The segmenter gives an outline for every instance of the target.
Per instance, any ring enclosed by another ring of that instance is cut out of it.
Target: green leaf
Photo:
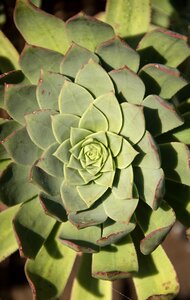
[[[147,130],[144,135],[141,140],[140,140],[136,146],[136,148],[139,152],[138,156],[135,159],[133,163],[133,165],[138,166],[143,168],[152,169],[158,169],[161,167],[161,163],[159,149],[156,143],[151,135]]]
[[[97,183],[99,185],[107,187],[112,188],[113,183],[115,175],[115,171],[108,171],[103,173],[102,173],[103,174],[94,180],[96,184]],[[103,172],[103,168],[102,171]]]
[[[68,215],[68,219],[70,220],[72,224],[76,226],[78,229],[90,226],[95,225],[101,224],[105,222],[107,218],[107,216],[104,210],[102,203],[98,203],[94,205],[89,209],[76,213],[72,213]]]
[[[67,182],[71,185],[77,186],[77,185],[81,186],[79,185],[83,185],[85,184],[85,180],[84,182],[83,178],[80,174],[78,170],[71,168],[70,168],[65,165],[64,168],[64,177]]]
[[[140,201],[138,207],[136,211],[136,215],[138,220],[138,223],[142,230],[145,236],[141,241],[140,244],[140,249],[143,254],[146,255],[150,254],[153,251],[159,246],[174,224],[176,220],[174,211],[173,210],[165,201],[162,201],[160,206],[157,210],[153,211],[152,210],[151,208],[146,205],[141,201]]]
[[[106,118],[103,113],[92,104],[88,107],[88,108],[84,113],[80,120],[79,125],[80,128],[82,128],[93,131],[93,132],[102,131],[107,131],[108,129],[108,122]]]
[[[175,298],[175,296],[179,291],[179,285],[174,268],[161,246],[160,246],[149,256],[139,255],[139,267],[140,269],[137,276],[136,274],[133,279],[138,299],[143,300],[153,298],[170,300]]]
[[[15,217],[13,221],[14,227],[19,245],[20,254],[23,256],[33,258],[36,256],[42,246],[52,230],[55,224],[55,220],[45,214],[41,205],[39,201],[38,197],[24,203],[19,210]]]
[[[121,170],[117,170],[115,177],[113,186],[112,191],[114,195],[118,198],[123,199],[131,199],[133,196],[133,179],[134,181],[133,174],[133,170],[132,166],[130,166],[126,168]]]
[[[0,51],[0,58],[1,56],[0,63],[0,71],[3,73],[10,71],[14,69],[19,69],[19,63],[18,65],[19,55],[17,51],[12,44],[4,34],[1,30],[0,32],[0,46],[1,44]]]
[[[84,139],[89,135],[93,133],[92,132],[88,130],[81,128],[71,128],[70,135],[70,139],[72,147],[73,146],[75,145]]]
[[[131,145],[127,140],[123,139],[121,149],[117,157],[116,158],[116,167],[120,169],[123,169],[127,167],[131,164],[135,157],[138,153]]]
[[[0,179],[0,198],[2,202],[9,206],[12,206],[19,203],[23,202],[32,198],[37,194],[37,188],[30,183],[29,182],[29,174],[30,170],[28,166],[24,166],[13,163],[11,163],[2,173]]]
[[[174,210],[176,214],[177,219],[183,224],[187,227],[189,227],[190,225],[190,187],[186,185],[184,185],[174,182],[168,180],[167,179],[165,183],[166,189],[166,191],[165,198],[169,204]]]
[[[55,177],[48,174],[40,168],[36,166],[33,166],[30,173],[30,181],[34,184],[42,191],[52,196],[56,196],[60,194],[60,187],[62,180],[63,179],[59,177]]]
[[[103,224],[102,237],[96,243],[102,247],[115,243],[125,236],[129,234],[132,230],[133,231],[136,225],[133,221],[132,221],[127,224],[123,224],[118,222],[113,222],[115,221],[109,219]]]
[[[128,139],[131,143],[135,144],[141,139],[144,134],[145,130],[145,120],[143,112],[143,108],[141,106],[137,106],[133,104],[127,103],[122,103],[121,106],[123,117],[123,126],[120,132],[121,135]]]
[[[145,91],[145,86],[143,82],[138,75],[126,67],[123,67],[122,69],[110,71],[109,74],[112,79],[115,86],[117,98],[121,101],[120,102],[126,101],[133,104],[137,104],[137,105],[141,104],[144,97]]]
[[[51,116],[52,120],[52,127],[54,135],[56,139],[59,143],[61,143],[68,139],[70,136],[70,132],[72,127],[78,127],[79,119],[80,121],[79,117],[71,114],[64,113],[62,114],[53,115]]]
[[[67,219],[66,212],[64,208],[63,202],[60,196],[61,195],[55,196],[53,196],[40,192],[39,197],[39,199],[46,214],[52,216],[60,222],[65,222]]]
[[[149,132],[155,136],[157,136],[183,124],[183,122],[181,118],[177,113],[173,105],[167,101],[162,99],[158,96],[154,95],[150,95],[144,99],[143,103],[144,107],[144,111],[146,123],[146,127]],[[154,119],[154,124],[153,122]]]
[[[20,58],[20,65],[22,70],[27,77],[33,84],[37,84],[40,77],[40,70],[42,69],[46,71],[49,71],[59,73],[59,69],[62,60],[64,56],[57,52],[47,49],[39,47],[28,45],[27,46],[27,43],[22,52]]]
[[[139,71],[139,75],[145,84],[146,88],[146,95],[152,94],[156,94],[163,98],[169,99],[172,97],[181,89],[187,84],[187,81],[181,77],[180,76],[180,72],[176,69],[159,64],[149,64],[145,66]]]
[[[36,299],[48,299],[46,300],[54,299],[58,299],[67,283],[75,261],[76,253],[63,245],[56,239],[58,224],[52,232],[38,254],[34,260],[27,260],[25,269],[27,278],[28,280],[34,295],[35,295]]]
[[[52,129],[51,124],[51,116],[55,114],[56,113],[54,110],[44,109],[43,110],[39,110],[34,112],[30,114],[25,115],[26,125],[27,130],[30,137],[34,144],[36,145],[43,150],[45,149],[52,144],[56,142]]]
[[[138,191],[140,196],[151,208],[155,210],[158,206],[161,199],[162,200],[165,191],[164,186],[164,173],[162,169],[151,169],[153,170],[143,168],[135,167],[134,169],[133,167],[135,178],[135,183],[137,186]]]
[[[77,74],[75,80],[76,83],[84,87],[91,92],[93,96],[97,97],[110,92],[114,92],[114,87],[112,82],[109,76],[105,70],[98,64],[91,60],[81,68]]]
[[[108,138],[109,148],[111,151],[113,157],[116,157],[119,153],[121,149],[122,143],[122,137],[119,135],[115,134],[112,132],[106,132],[106,134]]]
[[[6,160],[1,160],[0,163],[0,174],[5,170],[10,163],[12,161],[9,159],[4,159]]]
[[[74,213],[78,211],[87,209],[88,207],[86,204],[80,196],[75,186],[72,186],[64,180],[61,186],[61,195],[64,205],[65,208],[68,214],[70,213]]]
[[[29,165],[33,164],[40,156],[42,152],[31,140],[25,127],[22,128],[15,131],[10,135],[6,138],[3,144],[13,160],[18,164]]]
[[[56,157],[61,161],[64,163],[68,163],[71,155],[71,153],[69,152],[71,148],[70,139],[68,139],[64,141],[57,149],[57,150],[52,154]]]
[[[147,61],[152,62],[162,63],[168,66],[172,67],[176,67],[182,63],[190,54],[190,50],[188,46],[186,37],[174,32],[161,28],[155,30],[147,33],[140,42],[138,46],[138,49],[140,53],[142,65],[146,64]]]
[[[150,1],[145,0],[141,1],[135,0],[120,0],[116,1],[112,0],[108,0],[106,8],[106,21],[114,27],[116,34],[122,37],[126,37],[138,35],[147,32],[149,26],[150,20]]]
[[[124,224],[128,224],[136,208],[138,203],[138,199],[133,198],[129,199],[120,199],[116,197],[113,193],[108,194],[110,195],[106,195],[104,200],[103,203],[106,214],[113,220]]]
[[[115,244],[101,248],[101,252],[93,254],[92,265],[92,276],[96,278],[107,280],[112,280],[124,278],[129,277],[131,273],[138,271],[138,264],[137,257],[134,245],[130,236],[128,235],[120,241]]]
[[[189,145],[190,143],[190,112],[188,112],[182,115],[182,116],[184,120],[184,124],[178,128],[174,129],[171,133],[173,137],[177,139],[178,141]]]
[[[38,46],[47,48],[61,53],[65,53],[69,45],[67,37],[65,30],[65,25],[63,21],[58,18],[52,15],[46,13],[32,5],[28,0],[19,0],[16,5],[14,18],[17,27],[25,39],[27,43]]]
[[[165,175],[166,178],[173,181],[188,185],[190,186],[190,168],[189,163],[190,155],[188,147],[185,144],[174,142],[173,143],[169,143],[160,145],[161,156],[162,158],[162,163]]]
[[[99,58],[92,52],[74,43],[73,42],[71,46],[64,57],[60,67],[60,72],[70,78],[74,79],[77,73],[83,66],[85,64],[91,59],[95,62],[99,63]],[[74,60],[74,64],[73,62]]]
[[[98,226],[91,226],[86,228],[78,229],[68,221],[62,224],[61,231],[59,237],[62,243],[66,245],[72,249],[78,252],[91,253],[98,251],[99,248],[96,244],[96,240],[100,239],[101,233],[101,228]]]
[[[53,154],[58,147],[58,143],[51,145],[44,151],[42,155],[38,161],[36,165],[42,169],[47,173],[52,176],[59,177],[63,177],[63,165]]]
[[[124,43],[119,37],[115,37],[115,38],[105,42],[98,46],[96,50],[96,52],[100,57],[102,61],[103,65],[109,71],[113,69],[118,69],[127,66],[127,67],[135,72],[137,72],[139,67],[140,58],[137,52],[133,50],[130,46]]]
[[[108,130],[112,132],[119,133],[121,129],[122,125],[122,115],[120,106],[117,99],[112,91],[110,93],[102,95],[95,99],[94,103],[93,101],[94,106],[98,108],[105,116],[108,122]]]
[[[41,73],[39,81],[36,92],[36,95],[39,106],[42,109],[51,109],[58,110],[58,100],[60,92],[64,83],[67,78],[60,74],[55,73],[41,70]]]
[[[92,206],[106,191],[109,188],[107,187],[96,184],[93,182],[90,183],[83,186],[79,186],[78,185],[77,190],[80,196],[86,204],[88,208]]]
[[[0,213],[0,220],[1,226],[0,243],[1,244],[0,251],[0,262],[2,261],[18,249],[18,246],[13,229],[12,222],[12,220],[17,212],[19,208],[19,205],[17,205],[6,209]]]
[[[65,81],[59,97],[59,109],[61,113],[69,114],[73,114],[81,117],[84,112],[93,101],[94,100],[91,94],[84,88],[79,85],[76,84],[68,81]]]
[[[113,28],[109,25],[94,18],[93,18],[86,16],[74,16],[73,18],[69,19],[66,23],[66,28],[69,39],[77,44],[86,48],[92,51],[94,51],[97,45],[109,39],[113,38],[115,34],[114,33]]]
[[[80,265],[78,273],[73,285],[72,289],[71,300],[81,299],[96,300],[110,300],[112,296],[112,286],[110,282],[107,282],[96,279],[91,276],[91,255],[85,254],[83,254]]]
[[[7,85],[5,89],[5,103],[7,111],[12,118],[22,125],[26,124],[25,123],[24,116],[27,113],[31,113],[39,108],[38,104],[36,100],[36,86],[30,85]]]

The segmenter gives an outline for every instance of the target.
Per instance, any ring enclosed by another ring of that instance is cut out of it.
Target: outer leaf
[[[45,299],[49,300],[54,299],[58,299],[68,281],[68,278],[72,270],[74,262],[76,257],[76,253],[63,245],[56,239],[57,229],[56,226],[42,248],[34,260],[28,260],[25,267],[26,275],[33,292],[34,296],[36,300]]]
[[[141,63],[144,65],[147,61],[152,62],[162,63],[168,66],[172,67],[176,67],[184,61],[190,54],[190,50],[187,44],[187,38],[177,33],[172,32],[166,29],[160,29],[160,28],[153,31],[147,33],[144,37],[140,42],[138,46],[138,50],[140,50],[141,59],[142,59]],[[175,54],[178,53],[178,55]]]
[[[90,207],[105,193],[108,188],[108,187],[103,186],[96,184],[93,182],[90,183],[83,186],[79,186],[78,185],[77,190],[80,196],[86,204],[89,208]]]
[[[37,194],[38,190],[37,188],[30,183],[29,182],[29,167],[20,165],[13,163],[11,163],[2,173],[0,179],[0,197],[2,202],[9,206],[12,206],[18,203],[19,203],[23,202],[32,198]]]
[[[188,113],[183,114],[184,124],[180,127],[173,130],[171,134],[172,134],[173,137],[177,139],[177,140],[181,142],[189,145],[190,143],[190,112],[186,112]]]
[[[19,56],[16,50],[12,44],[8,39],[3,33],[4,32],[0,31],[0,46],[1,44],[0,53],[0,58],[1,56],[0,65],[0,69],[2,73],[10,71],[14,69],[19,69],[19,65],[18,62]]]
[[[117,34],[122,37],[134,36],[142,33],[147,32],[150,20],[150,1],[145,0],[141,1],[135,0],[120,0],[116,1],[112,0],[108,0],[106,10],[106,21],[113,26]]]
[[[34,258],[37,254],[40,249],[52,230],[55,224],[55,220],[46,215],[43,210],[37,197],[24,203],[16,215],[13,222],[16,235],[19,245],[20,254],[27,257]]]
[[[105,23],[93,18],[86,16],[73,16],[75,17],[69,19],[66,23],[66,27],[68,35],[70,41],[73,41],[79,45],[84,47],[92,51],[96,48],[96,46],[105,41],[114,37],[114,32],[112,27]]]
[[[18,0],[15,10],[15,22],[17,27],[28,43],[34,45],[47,48],[53,50],[57,51],[61,53],[65,53],[69,45],[68,42],[65,30],[65,25],[63,21],[57,18],[52,15],[46,13],[37,8],[33,5],[27,0]]]
[[[74,282],[74,284],[72,288],[71,300],[81,299],[96,300],[110,300],[112,296],[112,286],[110,282],[107,282],[96,279],[91,276],[91,255],[87,254],[83,254],[81,261],[80,267],[78,272],[77,277]]]
[[[140,58],[136,51],[135,51],[125,43],[117,37],[114,38],[101,44],[96,50],[97,53],[100,57],[106,69],[110,70],[114,69],[118,69],[126,66],[135,72],[137,72],[137,71],[139,67]]]
[[[140,247],[141,252],[146,255],[149,254],[156,249],[156,247],[160,244],[171,229],[174,224],[176,219],[174,211],[171,208],[165,201],[162,201],[161,206],[155,211],[153,211],[149,208],[141,201],[139,204],[138,208],[136,211],[138,222],[141,228],[144,233],[145,237],[141,240]]]
[[[173,142],[173,143],[164,144],[160,145],[161,154],[163,165],[164,172],[167,179],[177,182],[185,184],[190,186],[190,167],[189,165],[190,155],[188,147],[185,144]],[[170,159],[167,158],[169,157]]]
[[[21,68],[29,80],[34,84],[38,83],[38,81],[40,77],[40,70],[42,69],[48,71],[55,72],[59,73],[60,64],[64,56],[57,52],[47,49],[39,47],[28,45],[26,45],[20,56],[20,62]],[[31,61],[33,62],[31,65]]]
[[[102,248],[99,253],[93,254],[92,267],[92,276],[96,278],[107,280],[112,280],[129,277],[130,273],[138,271],[138,263],[135,248],[131,239],[130,235],[128,235],[116,244]]]
[[[113,186],[112,191],[114,195],[118,198],[123,199],[131,199],[133,196],[133,179],[134,181],[133,174],[133,170],[131,164],[130,166],[126,168],[121,170],[117,170]]]
[[[16,206],[9,208],[0,213],[0,221],[1,225],[0,242],[1,245],[0,250],[0,262],[3,260],[18,249],[18,246],[13,229],[12,222],[12,220],[14,216],[17,212],[19,208],[19,205],[16,205]]]

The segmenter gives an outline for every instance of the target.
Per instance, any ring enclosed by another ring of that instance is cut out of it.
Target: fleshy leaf
[[[91,276],[91,255],[89,254],[83,254],[78,273],[73,285],[72,289],[71,300],[81,299],[96,300],[110,300],[112,296],[112,287],[111,282],[107,282],[96,279]]]
[[[120,133],[122,135],[126,138],[132,143],[135,144],[141,139],[144,134],[145,130],[145,120],[143,112],[143,108],[141,106],[137,106],[133,104],[127,103],[122,103],[121,106],[123,117],[123,126]]]
[[[36,100],[36,86],[32,85],[7,85],[5,89],[5,103],[7,111],[12,118],[16,121],[22,125],[26,124],[25,123],[24,116],[27,113],[31,113],[39,108],[38,104]]]
[[[164,100],[158,96],[154,95],[149,95],[151,96],[146,97],[143,102],[144,107],[144,111],[146,123],[146,127],[149,132],[155,136],[157,136],[183,124],[183,122],[179,115],[177,113],[173,105],[167,101]]]
[[[56,112],[54,110],[50,110],[46,109],[48,110],[40,110],[36,111],[31,114],[29,114],[25,115],[26,123],[26,127],[29,135],[32,141],[39,147],[44,150],[45,149],[52,144],[55,143],[55,139],[52,131],[51,122],[51,115],[54,115]]]
[[[81,251],[85,253],[92,253],[98,251],[98,247],[99,248],[96,244],[96,240],[100,239],[101,233],[101,228],[98,226],[91,226],[86,228],[78,229],[68,221],[62,224],[61,231],[59,237],[62,243],[66,245],[76,251],[79,252]]]
[[[18,164],[29,165],[33,164],[40,156],[42,152],[31,140],[25,127],[21,128],[23,129],[19,129],[14,132],[6,138],[3,144],[13,160]]]
[[[75,80],[76,83],[84,87],[91,92],[93,96],[97,97],[110,92],[114,92],[114,87],[112,82],[109,76],[105,70],[98,64],[91,60],[86,64],[83,67],[77,74]]]
[[[66,166],[64,168],[64,177],[67,182],[71,185],[77,186],[78,185],[84,185],[85,183],[83,179],[78,170],[70,168]]]
[[[61,186],[61,196],[64,204],[65,210],[66,208],[67,213],[74,213],[78,211],[87,209],[88,207],[80,196],[76,189],[76,187],[69,184],[64,180]]]
[[[116,158],[116,167],[120,169],[123,169],[127,167],[131,164],[135,157],[138,153],[131,145],[129,142],[124,139],[123,138],[121,149],[119,153]]]
[[[96,184],[97,183],[99,185],[111,188],[112,187],[115,175],[115,171],[107,171],[109,172],[105,172],[100,176],[96,179],[94,180]]]
[[[17,51],[9,40],[4,34],[1,30],[0,33],[0,45],[1,43],[0,54],[1,59],[0,62],[0,69],[2,73],[4,73],[10,71],[14,69],[19,69],[19,65],[18,62],[19,56]]]
[[[135,0],[118,0],[117,2],[113,0],[108,0],[106,8],[106,21],[113,26],[116,32],[119,36],[124,37],[135,36],[147,32],[149,26],[150,18],[150,2],[145,0],[141,1]]]
[[[28,45],[26,45],[20,56],[20,66],[24,73],[30,81],[34,84],[38,83],[38,81],[40,77],[40,70],[42,69],[48,71],[55,72],[59,73],[59,70],[61,62],[64,56],[57,52],[47,49],[39,47]],[[30,63],[32,60],[32,64]]]
[[[115,194],[112,193],[110,194],[105,196],[105,200],[103,202],[104,208],[107,215],[113,220],[124,224],[128,224],[136,208],[138,203],[138,199],[133,198],[129,199],[120,199],[113,195]]]
[[[160,244],[171,229],[175,222],[176,218],[175,219],[175,214],[171,207],[166,203],[168,202],[162,201],[162,202],[160,206],[157,210],[153,211],[146,205],[141,201],[140,201],[138,207],[136,211],[136,215],[138,220],[138,223],[142,230],[145,236],[141,241],[140,244],[140,248],[141,252],[145,255],[149,254],[156,249],[156,247]]]
[[[57,149],[54,153],[53,155],[59,159],[61,161],[65,163],[68,163],[70,158],[71,154],[69,151],[71,148],[70,139],[68,139],[64,141]]]
[[[65,25],[63,21],[58,18],[54,16],[44,12],[33,5],[27,0],[19,0],[16,5],[14,18],[17,27],[27,42],[27,43],[38,46],[47,48],[61,53],[65,53],[69,45],[65,29]]]
[[[9,206],[12,206],[19,203],[23,202],[32,198],[36,195],[38,191],[36,187],[29,183],[29,172],[30,170],[28,166],[24,166],[13,163],[11,163],[2,173],[0,179],[0,198],[2,202]]]
[[[41,70],[41,74],[40,78],[36,92],[37,100],[41,109],[51,109],[58,110],[58,100],[60,92],[64,83],[67,78],[60,74],[55,73]]]
[[[22,205],[15,217],[13,221],[14,227],[19,245],[20,254],[26,257],[35,258],[35,257],[52,230],[55,224],[55,220],[45,214],[37,197],[26,202]]]
[[[161,162],[160,158],[159,149],[156,143],[151,135],[147,130],[144,135],[141,140],[140,140],[136,146],[136,148],[139,152],[139,155],[136,157],[134,163],[133,161],[133,165],[138,166],[143,168],[152,169],[157,169],[161,167]]]
[[[45,212],[46,213],[51,216],[52,216],[58,220],[58,221],[63,222],[67,220],[66,212],[64,208],[63,202],[60,196],[61,195],[55,196],[51,196],[42,192],[39,195],[39,199]]]
[[[71,47],[70,47],[65,56],[61,64],[60,68],[60,72],[65,75],[73,79],[74,79],[77,73],[82,67],[85,64],[91,59],[96,62],[98,63],[99,62],[99,58],[92,52],[76,44],[72,43]],[[75,62],[73,65],[73,61]]]
[[[112,220],[108,219],[103,225],[102,236],[96,243],[102,247],[115,243],[120,240],[125,236],[129,234],[132,230],[133,231],[136,225],[133,221],[132,223],[132,221],[127,224],[119,223],[120,222],[115,222]]]
[[[140,70],[139,75],[142,79],[145,84],[146,88],[146,95],[152,94],[156,94],[164,98],[169,99],[174,96],[177,92],[187,84],[186,80],[181,77],[180,76],[180,72],[176,69],[159,64],[149,64],[147,65],[146,65]]]
[[[81,117],[84,112],[93,101],[94,100],[91,94],[84,88],[79,85],[76,84],[68,81],[65,81],[59,97],[59,109],[61,113],[68,114],[73,114]]]
[[[112,280],[124,278],[129,277],[131,273],[138,271],[138,264],[136,252],[130,235],[128,235],[120,241],[115,244],[101,248],[101,252],[93,254],[92,265],[92,276],[96,278],[107,280]]]
[[[71,114],[67,114],[67,113],[65,114],[61,114],[53,115],[52,118],[52,129],[55,137],[58,142],[61,143],[68,139],[70,136],[70,131],[72,127],[77,127],[80,119],[76,116]]]
[[[130,166],[126,168],[121,170],[117,170],[112,190],[113,194],[118,198],[123,199],[131,199],[133,196],[133,170],[132,166]]]
[[[162,169],[152,169],[152,170],[143,168],[135,167],[134,169],[133,167],[135,178],[134,182],[135,180],[140,197],[153,209],[157,209],[158,206],[164,195],[165,190],[164,187],[164,173]]]
[[[20,206],[18,205],[8,208],[0,213],[0,221],[1,225],[0,242],[1,245],[0,250],[0,262],[2,261],[18,249],[18,246],[13,229],[12,222],[12,220],[17,212]]]
[[[106,134],[108,138],[109,147],[111,151],[113,157],[116,157],[119,153],[121,149],[122,143],[122,137],[119,135],[115,134],[111,132],[106,132]]]
[[[36,299],[58,299],[67,283],[74,264],[76,253],[63,245],[56,239],[57,231],[57,226],[56,226],[48,238],[38,254],[34,260],[27,260],[25,269],[27,278],[28,280],[34,295],[35,295]]]
[[[86,48],[92,51],[96,48],[96,46],[105,41],[114,37],[114,33],[113,28],[109,25],[94,18],[87,16],[75,16],[77,17],[70,18],[66,23],[66,28],[68,35],[69,39],[77,44]]]
[[[137,52],[136,52],[119,38],[117,37],[116,37],[112,39],[101,44],[96,50],[96,52],[100,57],[105,67],[109,71],[113,69],[118,69],[123,67],[126,66],[135,72],[137,72],[138,71],[140,58]]]
[[[90,209],[81,211],[82,212],[68,214],[70,215],[68,217],[70,221],[70,222],[78,228],[82,228],[94,225],[97,225],[105,222],[107,218],[107,216],[104,210],[102,203],[98,203],[98,204],[93,205]]]
[[[122,126],[122,115],[120,106],[117,99],[112,91],[110,93],[97,97],[93,103],[105,116],[108,122],[108,130],[112,132],[119,133]]]
[[[179,141],[188,145],[190,145],[190,116],[190,112],[186,112],[186,113],[182,115],[182,116],[184,120],[184,124],[178,128],[174,129],[171,133],[173,137],[177,139]]]
[[[86,204],[89,208],[90,207],[105,193],[108,188],[108,187],[103,186],[96,184],[93,182],[90,183],[83,186],[79,186],[78,185],[77,190],[80,196]]]
[[[162,163],[166,179],[167,179],[184,184],[189,185],[190,187],[190,167],[189,165],[190,155],[188,147],[184,144],[175,142],[171,143],[169,143],[160,145],[161,156],[162,158]]]
[[[80,128],[71,128],[70,135],[70,140],[73,147],[75,145],[84,139],[89,135],[93,133],[92,132],[86,129]]]
[[[146,64],[146,61],[152,62],[163,63],[171,67],[176,67],[184,61],[190,54],[190,50],[187,44],[187,37],[183,36],[178,33],[172,32],[166,29],[159,28],[153,31],[147,33],[144,37],[140,42],[138,46],[138,50],[140,50],[141,62],[143,65]],[[175,54],[178,53],[178,55]]]
[[[92,104],[90,106],[85,112],[81,118],[79,123],[79,127],[82,128],[93,131],[93,132],[102,131],[107,131],[108,129],[108,122],[106,118],[103,113]]]
[[[109,73],[109,74],[113,81],[115,85],[116,93],[117,96],[120,101],[123,102],[123,100],[133,104],[141,104],[144,97],[145,91],[145,86],[142,80],[137,75],[137,74],[132,71],[125,66],[125,67],[122,68],[118,70],[114,70],[110,72]]]

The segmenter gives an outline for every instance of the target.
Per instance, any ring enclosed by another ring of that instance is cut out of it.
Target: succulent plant
[[[28,258],[26,265],[26,274],[34,294],[34,299],[57,299],[66,284],[74,263],[77,252],[82,253],[81,267],[73,287],[72,299],[79,299],[81,295],[95,299],[111,299],[111,284],[98,279],[112,280],[126,277],[133,274],[139,300],[162,294],[168,299],[172,299],[178,291],[178,286],[173,268],[160,244],[172,227],[177,217],[181,221],[187,203],[190,181],[188,140],[189,128],[184,121],[189,119],[189,112],[182,117],[176,107],[180,109],[182,96],[188,85],[186,81],[175,68],[189,56],[190,52],[184,37],[171,32],[158,29],[145,35],[138,45],[137,51],[133,49],[116,35],[110,25],[89,17],[80,15],[67,20],[66,27],[62,21],[41,11],[24,0],[19,0],[15,12],[16,25],[26,39],[27,43],[20,57],[21,71],[13,71],[0,76],[2,117],[0,127],[1,143],[0,147],[1,159],[0,197],[2,202],[10,207],[0,214],[0,218],[3,230],[8,229],[0,239],[3,243],[1,254],[2,259],[16,250],[19,244],[20,254]],[[179,209],[174,200],[179,193],[184,196],[184,202]],[[47,25],[49,33],[38,29]],[[16,239],[11,225],[12,218]],[[185,223],[189,226],[189,214]]]

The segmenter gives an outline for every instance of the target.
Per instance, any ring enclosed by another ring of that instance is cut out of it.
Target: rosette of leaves
[[[117,36],[111,26],[98,20],[83,16],[77,16],[67,21],[65,25],[62,21],[39,10],[26,1],[19,0],[15,12],[16,25],[28,42],[20,56],[21,71],[13,71],[0,77],[1,88],[1,163],[0,196],[3,203],[11,207],[0,214],[3,233],[1,237],[2,249],[0,253],[2,259],[16,250],[19,246],[20,254],[28,258],[26,265],[26,274],[33,291],[34,299],[57,299],[66,284],[74,263],[77,252],[83,253],[79,272],[73,288],[72,299],[78,299],[83,296],[93,299],[111,299],[111,284],[98,279],[112,280],[133,275],[136,288],[139,299],[147,299],[152,296],[161,294],[168,299],[172,299],[178,291],[178,285],[173,268],[160,244],[172,227],[176,219],[174,209],[178,218],[188,225],[188,187],[190,183],[188,140],[189,126],[176,110],[176,102],[180,107],[188,86],[186,81],[175,68],[189,55],[189,49],[183,37],[174,33],[157,30],[144,36],[136,51]],[[184,196],[180,209],[175,197],[174,187]],[[12,218],[15,236],[11,225]],[[181,217],[186,212],[186,218]]]

